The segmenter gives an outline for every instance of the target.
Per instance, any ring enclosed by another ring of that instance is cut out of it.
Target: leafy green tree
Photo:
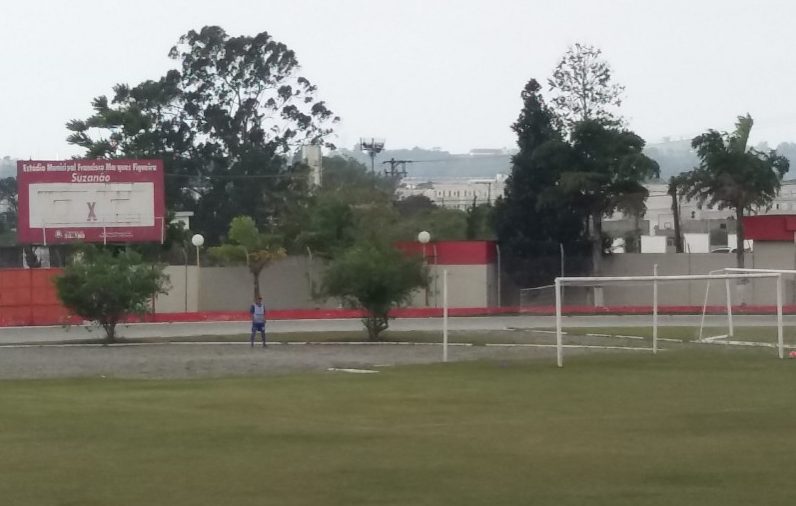
[[[261,296],[260,285],[260,275],[263,269],[274,261],[284,258],[286,254],[279,237],[274,235],[261,232],[257,227],[253,219],[247,216],[240,216],[233,219],[230,224],[228,236],[230,242],[216,247],[212,247],[208,250],[211,257],[224,264],[246,264],[253,278],[253,294],[255,298]]]
[[[380,333],[388,328],[391,309],[409,301],[413,290],[425,287],[428,283],[426,270],[420,258],[406,256],[402,253],[383,243],[363,241],[348,249],[330,263],[324,278],[324,290],[325,295],[342,299],[353,306],[363,308],[367,314],[363,322],[370,340],[378,340]]]
[[[576,123],[589,120],[594,120],[604,124],[618,124],[620,120],[612,109],[621,105],[621,96],[625,87],[612,82],[612,71],[608,62],[603,59],[601,50],[594,46],[577,43],[567,50],[555,69],[553,75],[548,81],[549,89],[554,92],[553,102],[565,127],[571,130]]]
[[[452,209],[439,207],[417,217],[413,220],[409,220],[409,224],[412,229],[411,234],[400,238],[406,240],[416,240],[417,234],[420,230],[425,230],[429,232],[434,240],[463,240],[467,238],[467,216],[466,212],[458,209]]]
[[[322,194],[317,197],[310,206],[304,226],[296,241],[304,248],[309,248],[312,253],[324,258],[331,258],[337,252],[343,250],[353,244],[356,238],[355,213],[352,205],[338,195],[330,194]]]
[[[424,195],[412,195],[405,198],[395,201],[394,205],[402,217],[406,218],[410,218],[417,215],[430,212],[438,207],[432,200]]]
[[[85,247],[55,280],[58,296],[66,307],[83,318],[97,323],[105,330],[107,342],[115,342],[117,324],[129,315],[143,314],[149,311],[149,302],[154,295],[166,293],[168,279],[160,265],[144,263],[138,253],[122,251],[117,254],[110,250],[97,247]]]
[[[506,182],[505,194],[497,200],[495,207],[495,229],[501,248],[517,257],[527,258],[538,254],[553,242],[557,251],[560,242],[567,246],[580,239],[584,229],[585,219],[575,203],[568,201],[568,196],[562,193],[557,183],[562,172],[568,169],[572,162],[572,154],[557,126],[559,122],[555,112],[547,104],[541,94],[541,87],[536,80],[530,79],[522,92],[523,108],[512,128],[517,135],[518,153],[513,157],[511,173]]]
[[[366,165],[348,156],[334,155],[336,156],[323,157],[322,191],[333,192],[355,189],[366,189],[370,191],[378,191],[392,194],[393,190],[392,183],[386,178],[378,174],[373,174]]]
[[[335,156],[324,158],[323,179],[322,185],[306,203],[301,221],[301,227],[293,241],[293,251],[304,251],[308,248],[312,253],[328,259],[338,252],[350,247],[357,238],[374,234],[379,235],[390,231],[393,223],[397,220],[396,215],[392,210],[392,191],[386,178],[371,174],[366,166],[350,158]]]
[[[495,240],[494,223],[494,206],[487,204],[476,205],[475,203],[466,211],[466,239],[471,240]]]
[[[6,209],[0,216],[0,222],[6,222],[8,229],[17,228],[18,214],[18,188],[16,178],[12,177],[0,179],[0,205]],[[41,260],[34,249],[33,245],[23,245],[22,249],[26,265],[31,268],[41,268]]]
[[[0,207],[4,208],[3,217],[5,222],[16,227],[18,208],[18,198],[17,183],[15,177],[8,177],[6,178],[0,179]]]
[[[744,235],[743,218],[745,213],[757,207],[768,207],[778,194],[784,174],[789,171],[789,161],[774,150],[763,152],[747,146],[753,122],[752,116],[738,116],[735,131],[730,134],[711,130],[694,138],[692,144],[700,160],[699,166],[684,174],[684,185],[688,199],[695,199],[701,205],[707,203],[720,209],[729,208],[735,211],[737,231],[736,260],[739,268],[744,268]]]
[[[644,140],[633,132],[606,125],[596,120],[587,120],[576,124],[571,134],[572,166],[561,174],[559,188],[574,202],[587,213],[590,219],[590,239],[592,246],[593,275],[600,276],[603,252],[602,217],[620,211],[629,215],[643,215],[648,192],[642,183],[659,176],[659,168],[656,162],[643,154]]]
[[[219,242],[233,216],[248,215],[272,229],[278,229],[287,221],[295,203],[307,193],[306,166],[288,162],[289,155],[303,144],[322,144],[338,119],[317,96],[317,87],[299,73],[299,65],[294,52],[265,32],[252,36],[232,37],[218,26],[207,26],[183,35],[168,54],[179,66],[158,80],[146,81],[133,87],[123,84],[116,85],[112,100],[100,95],[92,103],[94,114],[85,120],[70,120],[68,142],[83,147],[90,158],[141,157],[163,158],[167,172],[166,187],[167,201],[171,209],[195,211],[194,220],[212,243]]]

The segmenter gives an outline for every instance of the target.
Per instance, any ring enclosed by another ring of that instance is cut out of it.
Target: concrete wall
[[[745,255],[748,260],[751,256],[752,262],[747,262],[747,267],[782,269],[796,269],[796,248],[791,241],[756,241],[754,245],[754,253]],[[775,304],[775,280],[761,280],[753,284],[751,292],[751,303],[755,303],[759,300],[764,300],[766,304]],[[784,304],[796,304],[796,277],[787,274],[783,277],[784,289]]]
[[[194,312],[198,310],[198,291],[199,285],[198,270],[196,266],[166,266],[165,273],[169,278],[169,285],[168,294],[158,296],[154,302],[155,312],[161,313],[184,312]]]
[[[260,275],[261,294],[266,305],[271,309],[319,308],[338,307],[336,300],[323,301],[312,300],[312,283],[317,291],[322,277],[322,265],[317,259],[311,262],[308,257],[292,256],[268,266]],[[246,267],[204,267],[200,269],[198,311],[235,311],[246,310],[253,301],[253,277]]]
[[[603,276],[631,276],[652,275],[654,265],[658,264],[658,275],[707,274],[709,271],[734,266],[734,256],[725,254],[623,254],[605,258],[603,265]],[[659,305],[697,305],[703,303],[706,285],[705,281],[666,283],[659,284]],[[652,301],[652,283],[643,285],[636,284],[616,285],[606,284],[604,290],[605,305],[650,305]],[[711,296],[708,302],[719,305],[724,302],[723,292],[716,287],[711,286]]]
[[[654,265],[658,264],[658,275],[706,274],[713,270],[736,266],[735,254],[628,254],[616,255],[604,259],[603,272],[605,276],[625,276],[652,275]],[[750,268],[796,269],[796,249],[791,242],[765,242],[757,241],[754,253],[745,255],[745,265]],[[659,304],[664,305],[701,305],[704,300],[707,281],[659,283]],[[733,303],[760,304],[768,305],[776,303],[775,280],[751,280],[747,286],[732,282]],[[639,285],[605,286],[604,295],[605,305],[647,305],[652,303],[652,285]],[[708,303],[721,305],[725,303],[725,291],[722,283],[713,281],[711,285]],[[796,283],[791,276],[784,276],[784,304],[796,303]]]
[[[253,301],[253,278],[246,267],[224,267],[168,266],[165,271],[169,277],[170,287],[167,294],[158,296],[154,303],[156,312],[233,311],[246,310]],[[271,309],[294,309],[335,308],[341,306],[337,299],[314,300],[312,294],[320,289],[324,265],[317,260],[311,261],[308,257],[296,256],[284,259],[264,269],[260,276],[261,292],[265,303]],[[413,294],[410,307],[442,307],[443,270],[447,268],[449,275],[449,307],[485,307],[497,304],[497,270],[495,264],[485,265],[431,265],[431,281],[428,291],[428,305],[425,290],[418,290]]]
[[[449,307],[485,307],[489,305],[490,298],[489,293],[488,271],[491,266],[485,265],[461,265],[457,266],[439,266],[441,272],[442,268],[448,269],[448,301]],[[440,271],[440,290],[442,289],[441,280],[442,282],[441,273]]]
[[[169,293],[155,299],[155,311],[160,312],[206,311],[244,311],[252,301],[252,276],[245,267],[197,267],[170,266],[165,269],[171,284]],[[317,292],[322,279],[323,265],[306,257],[289,257],[265,269],[261,275],[261,290],[266,303],[271,309],[326,308],[340,307],[337,300],[317,301],[312,299],[313,286]],[[416,291],[409,304],[414,307],[442,307],[442,271],[447,268],[449,275],[449,307],[484,307],[497,305],[497,270],[495,264],[485,265],[467,265],[431,266],[431,283],[428,290],[428,305],[425,290]],[[651,275],[656,263],[660,275],[705,274],[713,270],[735,266],[735,254],[618,254],[604,258],[603,271],[605,276]],[[796,248],[792,242],[769,242],[757,241],[754,253],[746,254],[746,267],[757,268],[796,269]],[[659,304],[664,305],[702,305],[707,281],[659,284]],[[604,300],[606,305],[647,305],[652,303],[652,286],[648,285],[605,285]],[[775,304],[775,280],[755,280],[741,288],[733,287],[734,303],[761,304]],[[590,289],[573,288],[565,290],[565,304],[583,304],[588,302]],[[796,276],[784,276],[784,304],[796,304]],[[709,303],[721,305],[725,303],[723,286],[718,282],[712,282]],[[501,284],[509,290],[511,280],[504,277]]]
[[[448,307],[487,307],[497,304],[497,270],[494,264],[487,265],[430,265],[430,282],[427,290],[417,290],[413,295],[409,305],[413,307],[443,307],[443,272],[446,268],[448,272]]]

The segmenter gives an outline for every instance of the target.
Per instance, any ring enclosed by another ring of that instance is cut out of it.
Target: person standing
[[[267,348],[265,331],[266,321],[266,312],[264,304],[262,302],[262,297],[257,296],[254,304],[251,305],[250,310],[252,321],[252,326],[250,339],[251,347],[254,347],[255,336],[258,331],[261,333],[262,339],[262,346]]]

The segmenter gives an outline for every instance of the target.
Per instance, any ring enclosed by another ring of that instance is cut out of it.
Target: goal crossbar
[[[691,275],[669,275],[619,276],[587,277],[555,277],[556,338],[557,358],[557,367],[563,367],[562,299],[561,290],[563,286],[591,286],[603,284],[622,282],[653,282],[653,327],[652,350],[653,354],[657,353],[657,326],[658,306],[657,295],[659,282],[694,280],[724,280],[728,281],[734,279],[752,279],[759,278],[776,279],[777,285],[776,293],[777,307],[778,349],[779,358],[784,358],[784,346],[782,308],[782,273],[778,271],[773,272],[743,271],[743,273],[733,272],[726,274],[715,273]]]

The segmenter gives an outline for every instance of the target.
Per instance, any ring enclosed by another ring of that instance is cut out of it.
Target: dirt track
[[[192,344],[160,344],[108,346],[42,346],[0,347],[0,379],[25,378],[105,377],[128,378],[185,378],[280,374],[296,371],[322,371],[332,368],[364,368],[370,366],[429,363],[442,361],[442,348],[438,345],[394,345],[298,344],[294,345],[272,344],[266,349],[260,347],[250,348],[248,344]],[[508,348],[473,346],[450,346],[449,357],[451,361],[486,359],[521,359],[542,358],[552,366],[555,362],[555,350],[548,348]]]

